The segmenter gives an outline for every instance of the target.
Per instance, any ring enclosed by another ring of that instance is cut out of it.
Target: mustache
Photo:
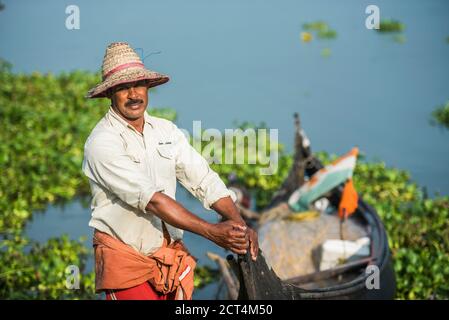
[[[125,104],[125,106],[131,106],[131,105],[143,103],[143,100],[141,99],[134,99],[127,101]]]

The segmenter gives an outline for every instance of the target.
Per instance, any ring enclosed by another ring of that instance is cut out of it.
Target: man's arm
[[[241,215],[238,208],[237,208],[232,199],[229,195],[228,197],[225,197],[221,198],[214,203],[211,207],[218,213],[226,220],[232,220],[244,224],[242,225],[246,225],[246,224]]]
[[[216,224],[211,224],[199,218],[184,208],[177,202],[161,192],[164,188],[155,184],[136,164],[116,140],[116,136],[109,134],[104,134],[97,139],[90,141],[85,149],[85,157],[83,163],[83,171],[88,178],[117,195],[120,200],[129,205],[144,212],[149,210],[157,216],[171,225],[200,235],[214,242],[218,245],[239,254],[245,254],[249,241],[245,238],[246,230],[245,226],[232,221]]]
[[[223,197],[216,201],[211,207],[218,213],[226,220],[230,221],[234,221],[245,226],[247,226],[241,215],[239,210],[230,197]],[[259,246],[258,243],[258,237],[256,232],[252,229],[248,227],[247,230],[247,235],[249,242],[251,255],[253,260],[256,260],[258,253]]]
[[[246,224],[242,218],[238,209],[230,197],[230,193],[226,186],[217,173],[212,170],[206,160],[194,149],[181,131],[173,123],[173,135],[176,142],[176,175],[179,182],[197,198],[202,202],[204,207],[209,210],[213,209],[224,217],[228,223],[232,222],[242,226],[246,231],[246,238],[250,241],[252,258],[255,260],[258,253],[258,243],[256,231],[246,227]]]
[[[162,220],[175,227],[195,233],[208,239],[220,246],[237,254],[246,254],[249,244],[245,225],[234,220],[230,220],[215,224],[212,224],[200,218],[189,211],[176,201],[161,192],[155,192],[145,209],[152,212]]]

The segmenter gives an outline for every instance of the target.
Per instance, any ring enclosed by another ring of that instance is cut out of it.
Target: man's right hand
[[[249,246],[248,229],[244,224],[236,222],[231,220],[226,221],[211,225],[208,234],[208,238],[219,246],[231,251],[237,254],[246,254],[247,250]]]
[[[175,227],[192,232],[207,238],[220,246],[237,254],[245,254],[249,246],[249,234],[248,229],[244,221],[227,220],[216,224],[209,223],[190,212],[177,202],[168,196],[161,192],[156,192],[145,208],[154,214],[162,220]]]

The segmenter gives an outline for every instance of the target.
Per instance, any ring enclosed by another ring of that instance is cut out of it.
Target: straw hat
[[[103,81],[88,92],[86,96],[88,98],[97,98],[106,97],[106,91],[111,88],[119,84],[132,82],[142,80],[147,80],[148,88],[157,86],[166,82],[169,81],[169,77],[151,70],[147,70],[138,55],[127,43],[121,42],[116,42],[110,44],[107,48],[104,57],[102,67],[102,73]]]

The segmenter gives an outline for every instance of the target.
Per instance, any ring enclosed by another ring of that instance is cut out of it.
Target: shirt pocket
[[[157,152],[157,170],[156,174],[169,179],[173,179],[176,177],[175,166],[175,160],[174,149],[171,144],[161,144],[156,146]]]
[[[157,146],[157,150],[160,156],[164,158],[169,160],[173,160],[174,159],[174,155],[173,148],[171,144],[161,144]]]

